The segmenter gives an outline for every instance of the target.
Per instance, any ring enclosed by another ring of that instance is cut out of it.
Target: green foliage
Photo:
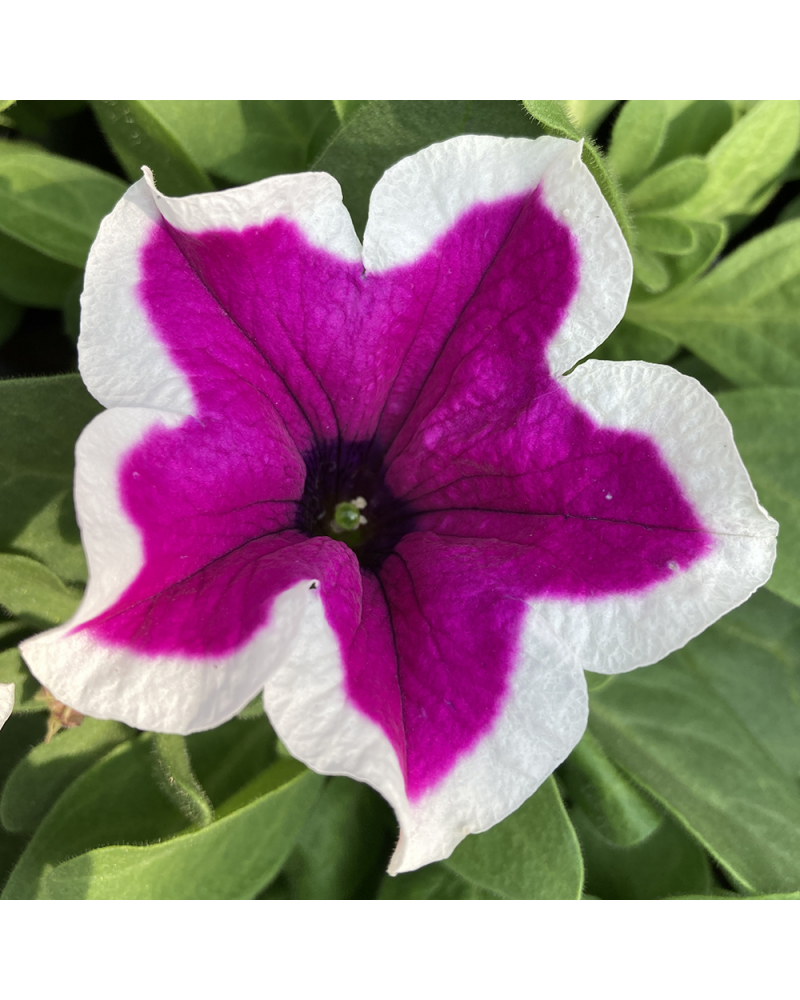
[[[154,760],[156,777],[162,789],[172,801],[181,811],[190,823],[200,826],[205,826],[212,822],[214,817],[214,809],[208,797],[193,772],[185,738],[176,734],[156,733],[153,739]]]
[[[85,565],[72,505],[72,486],[75,441],[82,428],[102,407],[89,395],[76,374],[49,378],[8,380],[0,381],[0,504],[3,514],[0,524],[0,548],[37,559],[68,581],[85,581]],[[43,591],[39,590],[38,606],[46,621],[54,622],[61,618],[75,595],[51,580],[50,594],[55,602],[51,610],[41,604]],[[44,579],[46,572],[18,561],[17,567],[27,567]]]
[[[165,194],[175,196],[213,190],[213,185],[205,172],[195,163],[172,130],[161,119],[157,112],[150,108],[147,101],[92,101],[92,106],[98,122],[130,181],[137,181],[142,177],[141,168],[145,164],[152,169],[159,189]]]
[[[535,137],[541,133],[517,101],[368,101],[351,114],[312,167],[332,174],[342,186],[344,200],[359,235],[363,234],[371,190],[386,169],[400,159],[433,143],[463,134]]]
[[[744,244],[699,281],[687,282],[663,297],[641,302],[631,302],[626,315],[633,322],[680,342],[733,382],[743,387],[770,384],[800,386],[800,219],[773,228]]]
[[[10,773],[0,798],[0,821],[7,831],[17,833],[34,830],[60,795],[77,777],[114,747],[133,736],[133,730],[121,723],[86,718],[80,726],[59,731],[50,743],[40,743],[32,748]]]
[[[305,169],[339,124],[332,101],[94,101],[92,105],[103,130],[131,180],[139,179],[143,163],[152,168],[160,190],[167,194],[178,195],[213,189],[212,177],[218,177],[223,184],[244,184],[272,175]]]
[[[558,773],[570,798],[605,839],[615,846],[630,847],[648,839],[661,824],[661,815],[654,807],[620,772],[608,758],[592,734],[587,731]]]
[[[706,157],[710,175],[703,187],[680,207],[680,214],[683,218],[713,221],[738,213],[750,214],[747,210],[760,192],[780,175],[791,159],[797,147],[800,128],[800,104],[796,101],[764,101],[758,103],[715,143]]]
[[[614,124],[607,160],[620,182],[627,187],[632,186],[647,173],[654,162],[665,140],[669,118],[668,101],[627,101],[623,107]]]
[[[2,141],[0,145],[0,232],[57,261],[80,268],[84,265],[101,220],[114,206],[125,190],[124,184],[117,178],[79,162],[58,156],[26,144]]]
[[[42,897],[53,899],[251,899],[278,873],[318,796],[323,779],[293,761],[279,761],[259,783],[258,794],[211,825],[161,843],[144,846],[117,846],[100,848],[63,862],[47,872],[42,881]]]
[[[502,897],[462,878],[445,864],[435,863],[412,872],[401,874],[393,877],[386,874],[382,880],[378,894],[378,899],[453,899],[457,900],[498,899]]]
[[[708,892],[712,886],[712,877],[708,858],[702,847],[668,816],[663,817],[650,834],[634,844],[620,845],[605,837],[579,806],[569,812],[579,836],[586,867],[585,891],[593,896],[606,899],[656,899]]]
[[[334,777],[329,780],[318,802],[304,827],[285,869],[294,898],[313,899],[341,899],[374,897],[380,875],[387,865],[395,834],[395,825],[391,811],[383,799],[368,786],[344,777]]]
[[[578,842],[563,805],[554,780],[550,777],[531,798],[512,814],[481,835],[467,837],[455,850],[445,864],[456,873],[479,888],[507,898],[540,899],[576,899],[580,897],[583,878],[583,865]]]
[[[736,443],[751,476],[761,501],[778,521],[780,526],[778,554],[773,574],[767,585],[769,589],[795,604],[800,604],[800,440],[796,431],[800,425],[800,389],[766,387],[719,393],[718,399],[733,427]]]
[[[766,748],[759,743],[744,721],[692,665],[692,643],[685,650],[672,655],[658,665],[619,676],[591,695],[590,729],[610,758],[666,808],[701,842],[736,884],[749,892],[791,892],[800,882],[800,792],[795,782],[788,779]]]

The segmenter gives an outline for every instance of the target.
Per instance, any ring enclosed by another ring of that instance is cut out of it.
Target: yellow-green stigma
[[[331,527],[335,533],[352,532],[358,530],[360,526],[366,523],[366,519],[361,512],[367,504],[361,496],[350,502],[340,502],[335,506],[333,519]]]

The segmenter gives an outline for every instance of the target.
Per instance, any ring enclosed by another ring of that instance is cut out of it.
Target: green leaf
[[[613,682],[590,694],[590,728],[609,757],[667,809],[701,842],[736,883],[749,892],[793,892],[800,883],[800,792],[711,685],[693,669],[685,652],[678,652],[655,666],[615,677]]]
[[[183,813],[190,823],[200,826],[205,826],[212,822],[214,817],[214,809],[208,797],[193,772],[185,738],[178,734],[155,733],[153,742],[156,779],[164,792]]]
[[[667,101],[670,108],[670,122],[666,137],[656,161],[658,167],[684,156],[691,155],[705,156],[730,128],[734,121],[730,101]]]
[[[564,101],[570,119],[575,122],[578,129],[585,135],[592,135],[618,102],[614,100],[610,101]]]
[[[674,288],[703,274],[714,262],[722,251],[728,237],[727,228],[724,223],[692,222],[688,223],[694,235],[694,247],[688,254],[669,258],[664,262],[670,276],[670,287]]]
[[[691,253],[696,247],[696,237],[694,229],[689,225],[668,216],[644,215],[637,215],[636,220],[638,245],[650,251],[674,255],[683,255]]]
[[[29,672],[17,648],[9,648],[0,652],[0,683],[13,683],[15,687],[15,697],[14,712],[47,712],[47,707],[45,703],[35,697],[41,687],[39,683]],[[19,622],[10,623],[15,631],[19,632]],[[19,636],[20,640],[30,633],[24,632]]]
[[[787,204],[781,211],[776,221],[777,224],[794,220],[800,218],[800,194]]]
[[[63,791],[84,771],[116,746],[134,735],[134,730],[120,723],[85,718],[81,725],[59,731],[49,744],[41,743],[31,749],[12,771],[4,787],[0,801],[0,820],[5,828],[13,833],[34,830]]]
[[[634,845],[622,847],[606,839],[580,808],[574,808],[570,814],[581,842],[586,868],[586,891],[599,899],[658,899],[710,891],[712,880],[708,858],[700,846],[670,817],[663,817],[651,834]]]
[[[379,887],[378,899],[454,899],[458,900],[491,899],[503,898],[462,878],[444,864],[434,863],[413,871],[395,876],[385,875]]]
[[[13,334],[21,319],[23,311],[19,304],[13,302],[0,296],[0,346]]]
[[[276,735],[263,711],[259,716],[245,720],[236,718],[214,729],[195,733],[185,738],[194,774],[215,808],[219,807],[241,788],[256,778],[276,760]]]
[[[332,899],[373,898],[378,884],[384,874],[395,837],[395,827],[389,807],[381,797],[367,785],[345,777],[334,777],[329,780],[313,812],[309,817],[284,868],[295,899]]]
[[[709,177],[705,185],[689,200],[680,207],[678,213],[682,218],[715,221],[746,210],[750,202],[763,188],[778,177],[790,161],[796,149],[800,132],[800,103],[796,101],[762,101],[737,122],[713,147],[707,157]]]
[[[141,179],[141,166],[146,165],[152,169],[159,189],[164,194],[175,196],[213,190],[213,186],[204,170],[193,160],[176,135],[151,107],[152,102],[136,101],[91,101],[91,105],[100,126],[118,160],[132,182]]]
[[[344,124],[365,101],[361,100],[355,100],[351,101],[343,100],[334,100],[332,103],[340,123]]]
[[[667,211],[684,203],[703,187],[709,176],[709,169],[704,160],[698,157],[688,156],[680,158],[669,163],[645,177],[627,196],[628,203],[630,210],[636,213],[654,213]]]
[[[632,252],[634,267],[634,278],[650,292],[654,294],[662,292],[669,286],[669,272],[665,263],[661,256],[641,247],[635,247]],[[630,315],[630,304],[629,309],[625,317],[636,323],[636,314]]]
[[[0,522],[0,548],[19,547],[20,551],[41,559],[66,579],[85,580],[85,567],[71,500],[75,442],[81,430],[102,408],[87,392],[77,374],[35,379],[0,380],[0,508],[4,512]]]
[[[735,441],[753,481],[761,502],[779,523],[778,555],[773,573],[766,587],[794,604],[800,604],[800,441],[796,432],[800,424],[800,389],[762,388],[719,393],[717,398],[733,427]]]
[[[600,151],[591,139],[585,139],[583,149],[582,160],[592,174],[611,209],[629,246],[634,246],[634,235],[624,197],[618,184],[608,169]],[[564,102],[558,101],[523,101],[524,107],[532,117],[543,125],[549,134],[578,141],[584,136],[570,117]]]
[[[340,124],[331,101],[148,101],[135,103],[143,107],[164,126],[199,167],[232,183],[245,184],[268,176],[304,170],[308,167],[314,147],[320,147]]]
[[[505,819],[480,835],[470,835],[457,847],[446,863],[452,870],[477,886],[509,898],[526,899],[580,899],[583,877],[583,866],[578,842],[563,805],[555,782],[552,776],[518,809]]]
[[[800,385],[800,219],[770,229],[741,246],[699,281],[681,286],[665,296],[647,301],[631,301],[626,314],[629,320],[682,343],[734,383],[745,387],[763,384]]]
[[[666,101],[651,101],[634,100],[625,102],[614,124],[606,160],[625,189],[634,186],[648,171],[654,162],[665,139],[669,117],[669,109]]]
[[[60,308],[66,294],[71,286],[82,274],[81,270],[52,259],[9,237],[0,230],[0,293],[16,304],[41,308]]]
[[[800,609],[763,589],[754,594],[746,603],[730,613],[695,639],[685,652],[692,665],[715,689],[745,723],[752,734],[770,753],[789,778],[800,780],[800,628]]]
[[[7,721],[0,731],[0,788],[21,757],[34,745],[43,740],[46,730],[46,719],[40,715],[20,715],[14,714]],[[25,837],[10,833],[0,826],[0,889],[5,883],[9,873],[17,861],[25,846]]]
[[[577,805],[605,839],[618,846],[632,846],[650,837],[661,824],[662,816],[646,798],[625,778],[608,758],[592,734],[587,731],[559,770],[559,776],[572,802]]]
[[[110,212],[126,188],[119,179],[80,162],[61,157],[26,144],[0,141],[0,230],[8,236],[53,259],[79,268],[83,267],[102,218]]]
[[[171,836],[186,827],[186,819],[165,796],[154,780],[152,772],[152,736],[144,734],[138,738],[119,745],[85,771],[67,787],[37,829],[12,872],[2,898],[39,898],[42,877],[46,870],[69,858],[103,845],[155,842]]]
[[[662,363],[670,359],[679,348],[674,342],[661,335],[637,326],[623,319],[608,338],[592,353],[591,358],[616,361],[633,360],[642,360],[654,363]]]
[[[731,894],[722,895],[691,895],[680,897],[671,897],[675,900],[685,899],[686,900],[710,900],[729,899],[752,900],[796,900],[800,899],[800,892],[792,892],[790,893],[784,893],[761,895],[755,895],[743,896]]]
[[[42,564],[25,556],[0,553],[0,601],[13,615],[26,621],[56,625],[64,622],[73,614],[80,600],[80,593],[68,587],[50,570]]]
[[[320,792],[323,779],[296,762],[280,761],[271,768],[272,784],[252,801],[202,829],[151,846],[117,846],[100,848],[60,864],[46,874],[43,880],[42,896],[53,899],[250,899],[261,891],[279,872]]]
[[[387,168],[401,159],[434,143],[462,134],[536,137],[542,134],[517,101],[368,101],[358,108],[335,135],[312,169],[329,172],[341,183],[344,200],[359,235],[363,234],[372,188]]]

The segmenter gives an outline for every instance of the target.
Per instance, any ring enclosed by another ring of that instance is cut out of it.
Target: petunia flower
[[[389,871],[405,871],[447,856],[466,834],[485,830],[517,808],[572,750],[588,721],[584,669],[610,674],[657,661],[745,599],[769,577],[778,526],[759,505],[721,410],[699,383],[666,366],[588,361],[565,375],[615,328],[625,308],[632,275],[628,246],[572,141],[462,136],[423,150],[391,167],[374,189],[362,249],[333,178],[321,172],[275,177],[239,189],[179,198],[161,196],[147,170],[103,223],[87,264],[79,351],[82,379],[107,410],[88,425],[77,445],[76,504],[91,575],[84,600],[72,621],[21,645],[32,671],[57,698],[81,712],[151,730],[188,733],[227,721],[263,688],[265,709],[290,753],[322,773],[351,775],[378,788],[397,812],[401,834]]]
[[[0,730],[12,713],[14,702],[14,693],[15,689],[13,684],[0,684]]]

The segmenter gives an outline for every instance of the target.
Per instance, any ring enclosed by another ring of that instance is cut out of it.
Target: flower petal
[[[248,504],[247,488],[259,470],[245,449],[247,439],[214,436],[212,427],[202,428],[194,418],[128,407],[104,412],[85,429],[76,447],[76,502],[90,573],[86,595],[75,617],[65,625],[27,640],[19,647],[34,673],[61,701],[88,715],[119,719],[139,728],[186,733],[220,724],[255,696],[272,664],[286,658],[300,630],[310,587],[321,579],[351,576],[358,586],[357,564],[349,550],[325,538],[310,539],[286,527],[269,503]],[[150,530],[142,536],[136,518],[147,510]],[[281,488],[280,475],[272,474],[272,489]],[[259,427],[259,442],[269,436]]]
[[[369,218],[364,236],[364,263],[367,273],[378,274],[415,261],[431,249],[462,217],[477,206],[505,201],[540,189],[545,206],[570,229],[580,262],[578,286],[563,324],[547,349],[550,372],[560,375],[589,353],[611,333],[624,314],[632,277],[631,255],[612,213],[589,171],[580,161],[581,144],[548,136],[536,140],[466,135],[432,145],[389,168],[371,193]],[[472,255],[478,252],[476,247],[463,248]]]
[[[568,648],[532,610],[523,608],[523,621],[502,703],[494,713],[490,728],[430,791],[409,798],[404,755],[397,752],[397,739],[387,737],[398,695],[396,664],[386,662],[382,645],[392,643],[385,605],[375,598],[375,578],[365,573],[365,594],[348,616],[341,590],[326,597],[325,587],[313,592],[300,639],[287,661],[274,667],[264,687],[264,705],[276,730],[293,755],[323,773],[347,775],[372,784],[395,809],[402,832],[389,871],[397,874],[446,857],[467,834],[485,830],[517,808],[568,754],[585,730],[587,711],[586,687],[582,671]],[[384,699],[385,709],[379,722],[366,716],[352,698],[352,675],[342,660],[349,646],[361,643],[363,653],[372,652],[363,676]],[[414,637],[405,632],[407,643]],[[424,698],[415,707],[424,707]]]
[[[13,684],[0,684],[0,729],[6,723],[12,712],[14,704],[15,689]]]
[[[270,178],[242,188],[172,199],[156,191],[148,170],[145,177],[133,185],[102,224],[87,262],[79,351],[81,375],[93,395],[106,406],[148,406],[183,413],[195,413],[196,407],[191,384],[192,365],[176,358],[174,345],[165,343],[141,297],[142,251],[165,221],[188,234],[215,228],[239,232],[277,220],[296,227],[313,246],[323,247],[345,261],[360,261],[360,247],[349,216],[342,204],[340,187],[330,175],[309,173]]]
[[[682,645],[745,600],[769,579],[775,558],[778,523],[762,508],[734,443],[730,424],[714,398],[695,380],[670,367],[640,362],[589,361],[562,380],[572,397],[600,426],[642,432],[653,440],[714,543],[712,551],[685,569],[678,567],[672,578],[640,593],[622,594],[591,602],[537,601],[536,608],[550,627],[565,637],[584,669],[604,673],[616,673],[655,662]]]

